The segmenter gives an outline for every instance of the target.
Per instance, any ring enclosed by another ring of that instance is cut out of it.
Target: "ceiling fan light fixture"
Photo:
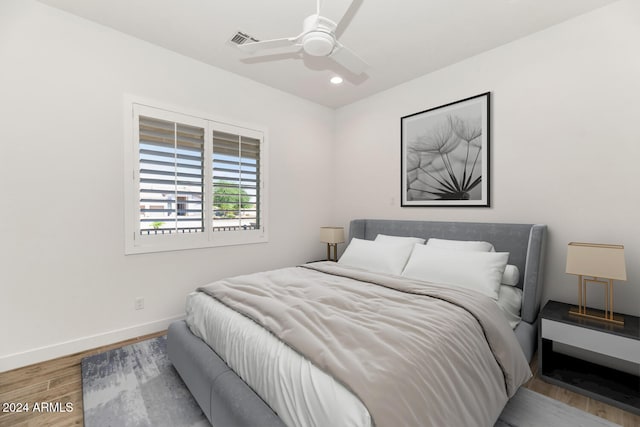
[[[333,51],[335,40],[331,34],[319,31],[314,31],[305,35],[302,40],[303,49],[308,54],[314,56],[327,56]]]
[[[335,76],[330,79],[330,82],[335,85],[339,85],[339,84],[343,83],[343,78],[339,76]]]

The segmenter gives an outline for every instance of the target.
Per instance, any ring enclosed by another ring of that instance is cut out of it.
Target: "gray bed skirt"
[[[251,427],[259,426],[270,427],[285,427],[284,423],[260,397],[226,365],[224,361],[206,344],[200,339],[191,333],[185,321],[179,321],[171,324],[168,330],[167,341],[167,355],[207,417],[214,427],[242,426]]]

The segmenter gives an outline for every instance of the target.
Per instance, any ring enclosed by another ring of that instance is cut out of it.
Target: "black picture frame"
[[[490,207],[490,91],[481,94],[401,117],[401,207]]]

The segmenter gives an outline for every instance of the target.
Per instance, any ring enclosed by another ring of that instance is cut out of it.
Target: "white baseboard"
[[[174,321],[183,319],[185,315],[181,315],[103,333],[84,337],[60,343],[41,347],[22,352],[15,353],[0,357],[0,372],[2,372],[61,357],[122,341],[144,335],[149,334],[167,329],[170,323]]]

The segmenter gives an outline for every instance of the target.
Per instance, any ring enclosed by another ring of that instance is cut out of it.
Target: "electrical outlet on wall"
[[[134,308],[135,310],[139,310],[144,309],[144,298],[142,297],[136,297],[134,301]]]

